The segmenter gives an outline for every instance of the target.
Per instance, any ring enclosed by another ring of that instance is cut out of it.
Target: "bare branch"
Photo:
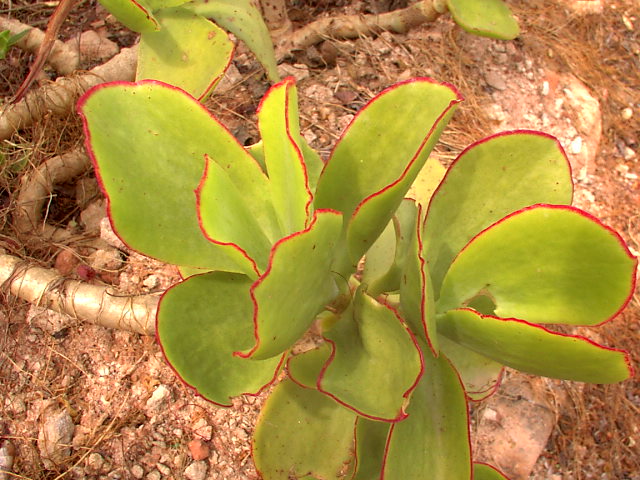
[[[34,265],[7,254],[0,254],[0,282],[11,294],[36,305],[105,327],[125,330],[148,335],[153,335],[155,331],[155,316],[159,299],[158,295],[123,296],[112,291],[112,287],[95,285],[62,277],[55,271]]]
[[[130,81],[134,80],[137,57],[137,46],[123,49],[120,53],[104,64],[96,67],[84,74],[71,77],[60,77],[55,82],[28,93],[23,100],[13,105],[7,105],[0,114],[0,141],[9,138],[14,132],[29,126],[49,112],[64,116],[72,111],[78,98],[91,87],[103,83],[114,81]]]
[[[0,31],[9,30],[13,36],[25,30],[29,30],[28,34],[17,42],[16,46],[33,54],[37,54],[45,39],[45,33],[39,29],[30,26],[13,19],[6,18],[5,16],[0,16]],[[57,40],[54,43],[47,61],[59,74],[64,75],[71,73],[78,68],[80,57],[79,49],[70,46],[61,41]]]

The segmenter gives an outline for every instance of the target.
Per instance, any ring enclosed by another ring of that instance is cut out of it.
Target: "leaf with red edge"
[[[262,176],[259,167],[232,135],[194,98],[177,88],[160,82],[148,80],[136,83],[120,82],[100,85],[89,90],[78,102],[78,111],[82,118],[86,137],[86,148],[94,164],[98,179],[108,201],[108,212],[115,231],[128,246],[147,255],[171,264],[254,274],[252,264],[244,259],[238,264],[236,250],[231,247],[213,244],[205,238],[199,226],[194,192],[202,176],[205,152],[222,165],[244,165],[248,159]],[[251,195],[259,193],[259,185],[245,193]]]
[[[356,421],[355,446],[355,467],[354,476],[349,480],[365,480],[378,479],[381,475],[384,457],[386,442],[391,426],[389,423],[374,421],[368,419],[364,417],[358,417]]]
[[[282,236],[289,235],[305,228],[310,216],[310,210],[312,195],[309,189],[306,167],[301,148],[301,138],[299,134],[297,103],[297,94],[294,77],[289,77],[283,81],[273,86],[262,99],[257,111],[259,129],[261,134],[264,154],[264,160],[271,190],[271,196],[278,219]]]
[[[398,291],[400,287],[403,268],[411,254],[411,241],[416,229],[417,210],[414,201],[410,199],[404,199],[391,221],[382,233],[367,252],[366,259],[362,275],[362,283],[367,284],[367,291],[374,297],[381,293]]]
[[[525,207],[540,203],[569,205],[572,199],[573,189],[569,162],[558,140],[549,135],[532,131],[519,130],[497,134],[475,143],[462,152],[453,163],[430,200],[424,231],[424,255],[428,262],[437,299],[444,276],[457,253],[478,233],[503,217]]]
[[[481,2],[477,0],[447,0],[447,6],[455,22],[465,30],[470,33],[481,36],[505,40],[511,40],[517,37],[520,32],[519,25],[504,0],[482,0]]]
[[[296,383],[306,388],[317,389],[317,382],[324,365],[331,355],[331,349],[327,343],[323,343],[318,347],[290,357],[287,363],[287,368],[290,378]]]
[[[139,44],[136,80],[147,79],[156,79],[181,88],[200,100],[209,94],[220,79],[230,63],[233,52],[233,45],[226,32],[210,21],[184,8],[166,8],[154,14],[161,27],[158,31],[143,32]]]
[[[426,262],[422,255],[422,228],[424,221],[423,206],[418,205],[417,217],[409,245],[400,286],[400,305],[403,316],[414,333],[429,345],[432,353],[437,357],[439,350],[439,343],[436,330],[435,304],[431,279]]]
[[[445,335],[438,335],[438,339],[442,352],[451,362],[458,373],[462,381],[468,398],[473,401],[480,401],[485,399],[492,395],[499,387],[504,369],[503,365],[493,360],[479,354],[455,342],[450,340]]]
[[[262,359],[278,355],[291,347],[309,327],[318,313],[336,296],[338,292],[331,269],[335,246],[339,239],[342,217],[338,212],[327,210],[317,210],[311,223],[308,228],[284,238],[276,243],[272,250],[267,271],[252,285],[251,294],[255,304],[254,322],[255,326],[255,346],[249,350],[236,353],[241,356]]]
[[[318,380],[318,389],[359,414],[377,420],[392,422],[401,420],[406,417],[405,408],[411,394],[423,372],[422,354],[413,335],[395,311],[390,307],[380,304],[359,288],[352,303],[353,308],[349,308],[333,328],[324,333],[325,339],[331,344],[332,352]]]
[[[362,109],[343,133],[321,175],[316,191],[315,204],[316,208],[330,208],[343,212],[345,217],[345,227],[349,232],[349,249],[343,262],[350,263],[352,268],[385,227],[423,166],[442,129],[447,122],[461,98],[453,87],[425,78],[417,78],[393,86],[383,91]]]
[[[189,4],[189,9],[194,12],[212,20],[223,28],[232,33],[246,44],[263,66],[270,80],[275,82],[280,80],[278,72],[274,49],[269,31],[261,15],[260,8],[254,0],[191,0]]]
[[[480,354],[512,368],[528,373],[553,378],[593,383],[613,383],[622,381],[632,376],[631,361],[627,352],[602,346],[583,337],[556,333],[537,325],[518,319],[482,315],[470,309],[459,309],[447,312],[438,322],[438,331],[452,340]]]
[[[243,275],[224,272],[215,272],[192,276],[169,289],[163,296],[158,307],[157,328],[158,337],[165,356],[182,380],[195,389],[198,394],[219,405],[230,406],[232,397],[244,394],[257,394],[266,386],[273,382],[284,359],[284,355],[261,361],[255,361],[234,357],[233,351],[249,347],[253,340],[253,327],[252,320],[253,304],[248,292],[253,280]]]
[[[136,32],[144,32],[155,31],[159,29],[158,22],[152,13],[152,7],[146,0],[99,0],[102,6],[128,28]]]
[[[494,467],[490,465],[482,463],[474,463],[473,468],[473,480],[509,480],[505,475]]]
[[[601,224],[597,219],[575,208],[563,206],[537,205],[519,211],[496,223],[479,234],[459,253],[444,279],[437,308],[439,312],[470,305],[480,296],[490,299],[495,306],[495,316],[520,318],[534,323],[599,324],[615,316],[629,300],[633,292],[637,260],[633,257],[617,233]]]
[[[409,416],[401,422],[392,424],[386,447],[382,480],[434,479],[443,480],[471,480],[471,455],[467,407],[464,390],[455,370],[443,354],[436,358],[429,354],[425,354],[425,373],[414,391],[407,412]]]
[[[275,388],[263,407],[258,420],[253,440],[253,458],[258,472],[263,479],[280,480],[319,478],[323,480],[337,480],[344,477],[340,474],[351,458],[356,415],[316,390],[304,388],[286,378]]]
[[[230,245],[237,249],[238,256],[243,256],[253,263],[256,273],[264,271],[267,267],[272,244],[260,224],[254,213],[255,209],[250,205],[255,200],[247,197],[245,192],[240,190],[229,177],[228,171],[206,156],[206,168],[201,182],[196,192],[198,200],[200,223],[203,231],[210,240],[223,245]]]

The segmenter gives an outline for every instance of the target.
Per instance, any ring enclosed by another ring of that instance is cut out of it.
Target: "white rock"
[[[184,470],[184,475],[187,480],[204,480],[206,477],[208,468],[205,461],[199,461],[191,464]]]
[[[117,271],[123,266],[123,260],[120,251],[116,249],[108,249],[104,250],[100,249],[91,254],[88,259],[88,263],[94,270],[113,271]]]
[[[56,465],[62,463],[70,456],[71,452],[69,446],[72,440],[75,426],[69,414],[66,410],[55,411],[51,409],[47,409],[42,416],[41,421],[42,422],[38,438],[38,446],[45,468],[52,468]]]
[[[145,478],[148,480],[161,480],[162,476],[160,472],[157,470],[153,470],[147,474]]]
[[[582,137],[578,136],[571,141],[571,142],[569,146],[569,152],[573,154],[577,154],[581,153],[582,149],[583,143]]]
[[[106,206],[106,201],[103,199],[99,199],[89,204],[89,206],[80,213],[80,223],[88,232],[94,231],[96,232],[100,230],[100,226],[102,219],[106,217],[107,213]]]
[[[629,120],[633,115],[633,111],[631,108],[627,107],[622,110],[621,115],[624,121],[625,120]]]
[[[147,409],[152,410],[157,410],[166,402],[171,398],[171,392],[167,386],[163,385],[159,385],[154,391],[150,398],[147,400],[146,405]]]

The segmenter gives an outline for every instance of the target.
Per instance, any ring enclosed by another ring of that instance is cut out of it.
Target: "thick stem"
[[[155,331],[155,318],[159,297],[154,295],[120,296],[111,287],[94,285],[79,281],[66,279],[53,270],[42,268],[6,254],[0,254],[0,283],[12,294],[35,305],[41,306],[72,317],[110,328],[115,328],[152,336]]]
[[[42,213],[45,204],[52,194],[56,184],[66,182],[88,170],[91,165],[89,158],[80,148],[63,155],[54,157],[41,164],[34,172],[23,176],[22,183],[17,198],[17,204],[13,224],[19,236],[27,239],[34,239],[40,244],[44,241],[60,242],[69,238],[70,234],[67,230],[47,224]]]
[[[9,30],[13,36],[25,30],[29,30],[28,34],[17,42],[16,46],[33,54],[37,54],[45,39],[45,32],[15,20],[0,16],[0,31]],[[70,46],[56,39],[52,47],[49,55],[47,61],[59,74],[64,75],[71,73],[78,68],[80,57],[79,49]]]
[[[303,50],[328,38],[350,39],[362,36],[378,34],[383,31],[389,31],[395,33],[405,33],[410,29],[424,23],[433,21],[442,14],[433,7],[433,0],[423,0],[406,8],[376,15],[350,15],[335,17],[322,18],[307,25],[293,32],[281,45],[279,49],[280,57],[292,50]]]
[[[12,105],[6,105],[0,115],[0,141],[8,138],[17,131],[29,126],[40,119],[49,112],[62,116],[66,115],[72,111],[78,98],[91,87],[103,83],[114,81],[130,81],[134,79],[137,60],[137,46],[123,49],[120,53],[104,64],[96,67],[85,74],[72,77],[60,77],[53,83],[27,93],[24,99]]]

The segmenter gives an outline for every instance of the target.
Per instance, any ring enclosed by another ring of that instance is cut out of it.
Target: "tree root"
[[[93,285],[80,281],[66,279],[53,270],[46,269],[3,253],[0,257],[0,282],[11,294],[38,306],[44,307],[96,325],[124,330],[147,335],[153,335],[155,331],[155,317],[160,296],[154,295],[122,296],[110,290],[113,287]]]
[[[374,15],[349,15],[334,17],[321,18],[295,31],[288,36],[281,39],[278,47],[277,58],[284,58],[290,51],[303,50],[328,38],[345,39],[357,38],[361,36],[378,34],[383,31],[389,31],[393,33],[405,33],[410,29],[427,22],[432,22],[445,12],[435,0],[422,0],[404,9],[399,9],[391,12]]]
[[[71,234],[67,229],[55,227],[46,223],[42,213],[45,204],[52,194],[55,184],[66,182],[80,175],[90,168],[91,164],[89,159],[82,149],[78,148],[66,154],[54,157],[41,164],[34,172],[23,176],[22,183],[17,196],[17,203],[14,215],[13,224],[18,236],[28,241],[33,240],[40,244],[44,241],[62,242],[70,238]]]
[[[55,71],[61,75],[66,75],[71,73],[78,68],[80,60],[80,54],[79,49],[66,44],[56,39],[46,62],[53,67]],[[0,31],[9,30],[13,36],[25,30],[29,30],[28,34],[17,42],[18,47],[34,54],[38,53],[40,47],[45,39],[45,33],[41,30],[15,20],[0,16]]]
[[[0,140],[5,140],[19,130],[29,126],[43,117],[46,113],[51,112],[63,116],[71,112],[78,98],[91,87],[103,83],[114,81],[132,81],[135,77],[135,71],[137,59],[137,46],[123,49],[120,53],[104,64],[96,67],[84,74],[72,77],[60,77],[55,82],[28,93],[24,99],[12,105],[7,105],[0,115]]]

